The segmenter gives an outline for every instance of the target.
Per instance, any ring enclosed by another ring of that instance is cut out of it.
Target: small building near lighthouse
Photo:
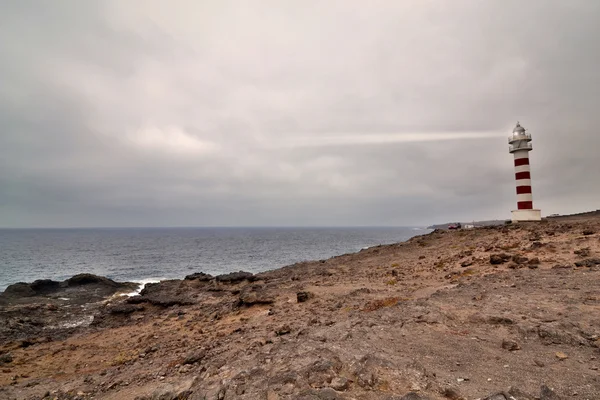
[[[534,209],[533,203],[531,173],[529,158],[529,152],[533,150],[531,134],[517,122],[512,135],[508,138],[509,148],[509,153],[514,154],[514,161],[517,199],[517,209],[512,211],[512,222],[525,221],[541,221],[541,209]]]

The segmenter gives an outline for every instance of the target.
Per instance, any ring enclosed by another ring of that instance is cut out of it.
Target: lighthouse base
[[[523,209],[519,210],[512,210],[512,222],[527,221],[541,221],[541,210],[537,209]]]

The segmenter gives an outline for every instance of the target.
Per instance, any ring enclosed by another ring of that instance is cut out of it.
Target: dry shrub
[[[375,311],[382,308],[387,307],[391,307],[397,305],[401,298],[397,297],[387,297],[389,298],[380,299],[372,301],[366,304],[366,305],[363,309],[363,311],[368,312]]]
[[[503,245],[497,246],[498,248],[503,250],[506,251],[519,247],[519,242],[514,242],[512,243],[505,244]]]
[[[111,365],[113,366],[117,366],[125,364],[137,358],[137,352],[133,351],[129,351],[125,352],[121,352],[112,360]]]
[[[472,268],[467,268],[467,269],[463,271],[460,275],[463,276],[472,276],[477,274],[477,271]]]

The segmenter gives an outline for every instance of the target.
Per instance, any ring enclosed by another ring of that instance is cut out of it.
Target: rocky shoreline
[[[267,399],[370,399],[381,400],[458,399],[515,400],[600,399],[600,296],[597,284],[600,277],[600,216],[596,213],[533,223],[453,231],[436,231],[398,244],[379,246],[326,260],[298,264],[259,274],[239,272],[214,277],[200,272],[181,279],[149,284],[136,296],[121,296],[135,290],[138,285],[85,274],[60,282],[46,280],[12,285],[0,295],[0,399]]]

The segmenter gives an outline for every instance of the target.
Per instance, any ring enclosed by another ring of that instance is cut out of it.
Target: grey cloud
[[[250,6],[243,2],[130,2],[108,1],[86,2],[8,2],[0,8],[0,226],[321,225],[398,225],[425,224],[442,220],[506,218],[515,203],[512,161],[505,138],[518,118],[535,135],[532,157],[534,202],[547,214],[595,209],[600,191],[597,160],[600,93],[597,38],[600,33],[600,3],[589,1],[503,1],[409,2],[377,1],[368,6],[361,1],[264,3]],[[448,140],[422,140],[434,134],[445,134]],[[464,133],[487,136],[465,139]],[[392,140],[420,135],[417,140]]]

